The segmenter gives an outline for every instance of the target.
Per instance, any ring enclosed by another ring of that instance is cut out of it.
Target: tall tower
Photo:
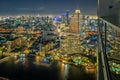
[[[68,10],[60,16],[62,16],[62,23],[65,23],[66,26],[70,25],[69,24],[69,10]]]
[[[67,10],[66,13],[66,24],[68,27],[69,23],[69,10]]]
[[[82,28],[81,29],[82,16],[81,11],[79,10],[75,10],[75,12],[71,18],[70,21],[70,32],[75,33],[79,33]]]

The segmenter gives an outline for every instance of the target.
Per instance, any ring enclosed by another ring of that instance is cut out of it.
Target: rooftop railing
[[[120,32],[120,28],[117,26],[116,26],[109,22],[101,18],[98,18],[98,25],[99,37],[98,44],[99,42],[98,47],[98,75],[97,80],[116,80],[114,79],[113,79],[112,75],[111,75],[113,71],[111,71],[111,64],[110,66],[109,62],[110,64],[109,59],[111,56],[113,59],[116,59],[116,57],[112,57],[112,56],[116,54],[114,53],[110,53],[110,52],[115,50],[117,51],[118,49],[118,52],[115,53],[119,53],[120,51],[120,38],[119,40],[120,36],[119,34]],[[119,56],[120,58],[120,55]]]

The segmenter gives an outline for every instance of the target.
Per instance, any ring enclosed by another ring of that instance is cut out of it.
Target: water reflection
[[[69,66],[68,65],[63,63],[59,63],[61,67],[60,74],[60,79],[58,80],[67,80],[68,76]]]
[[[12,58],[7,62],[0,64],[0,70],[1,68],[0,75],[2,77],[7,77],[11,79],[12,80],[95,80],[95,74],[90,74],[86,73],[84,68],[80,67],[77,67],[70,65],[62,63],[63,62],[52,61],[49,63],[42,63],[39,57],[26,57],[28,58],[24,58],[14,59]],[[19,61],[17,63],[13,63],[17,60]]]
[[[38,56],[36,56],[35,60],[37,65],[38,64],[40,63],[40,57]]]

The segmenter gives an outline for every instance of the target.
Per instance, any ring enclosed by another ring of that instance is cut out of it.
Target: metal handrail
[[[109,22],[102,18],[98,18],[101,20],[106,23],[113,28],[118,32],[120,32],[120,27],[113,24]]]
[[[101,51],[99,55],[98,53],[98,57],[100,55],[102,56],[100,57],[102,62],[102,70],[103,68],[102,76],[103,74],[104,80],[112,80],[109,67],[108,61],[106,53],[106,35],[107,29],[106,31],[107,24],[111,26],[111,25],[115,27],[116,28],[118,28],[114,25],[113,25],[107,21],[101,18],[98,19],[98,23],[99,29],[98,27],[99,31],[99,43],[101,47],[100,48],[101,50],[99,51]],[[103,43],[102,33],[103,34],[101,31],[101,27],[102,27],[106,28],[105,29],[105,34],[104,39],[105,37],[105,42]],[[103,25],[101,26],[100,25],[99,20],[100,21],[104,22],[101,24],[105,23],[104,27]],[[100,73],[98,76],[101,77],[99,75],[101,75]],[[100,62],[99,64],[101,64]],[[100,80],[100,78],[98,79]]]

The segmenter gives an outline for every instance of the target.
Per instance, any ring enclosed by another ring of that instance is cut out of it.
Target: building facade
[[[81,29],[82,18],[82,14],[81,14],[80,10],[75,10],[75,13],[71,16],[70,21],[70,25],[69,26],[71,34],[72,33],[79,33]]]
[[[101,17],[115,25],[120,27],[120,0],[98,0],[98,16]]]

